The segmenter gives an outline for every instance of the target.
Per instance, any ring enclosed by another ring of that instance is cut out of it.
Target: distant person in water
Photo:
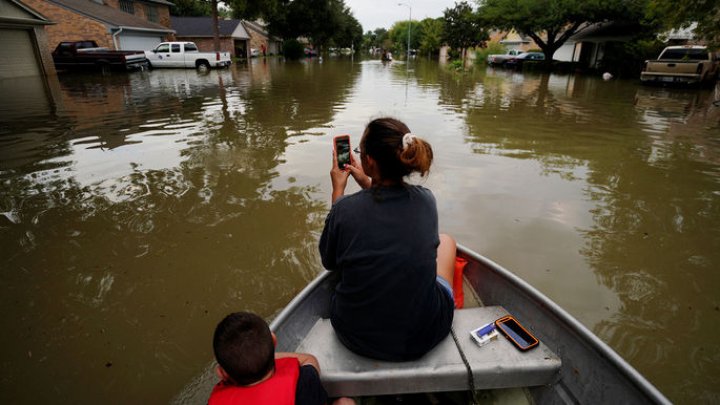
[[[320,368],[317,359],[310,354],[296,353],[275,353],[276,338],[265,321],[257,315],[247,312],[237,312],[227,316],[217,325],[213,339],[213,348],[218,365],[216,372],[221,381],[215,385],[207,405],[252,404],[271,404],[286,405],[298,404],[323,405],[327,403],[327,395],[321,384],[319,376]],[[355,404],[351,399],[343,398],[334,404]]]
[[[353,155],[350,166],[338,168],[334,152],[331,172],[333,205],[326,219],[319,247],[323,264],[328,270],[340,272],[340,280],[336,288],[331,307],[331,320],[338,337],[349,349],[364,356],[391,361],[404,361],[420,358],[448,335],[452,323],[454,306],[452,287],[456,247],[455,241],[449,235],[439,235],[436,202],[431,191],[423,187],[406,183],[405,178],[414,172],[426,176],[434,158],[430,144],[412,134],[405,124],[393,118],[382,118],[371,121],[366,128],[359,145],[359,159]],[[350,175],[363,190],[351,195],[343,195]]]

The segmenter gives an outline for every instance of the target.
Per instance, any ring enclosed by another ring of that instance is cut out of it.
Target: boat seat
[[[337,338],[329,319],[319,319],[298,348],[299,352],[311,353],[317,357],[321,366],[321,380],[330,397],[347,396],[367,396],[427,392],[463,391],[469,389],[467,369],[451,335],[420,359],[407,362],[390,362],[376,360],[357,355],[348,350]],[[455,310],[453,326],[461,348],[471,366],[475,389],[488,389],[545,385],[556,381],[562,360],[541,342],[537,347],[526,352],[518,351],[503,335],[481,347],[470,337],[469,331],[508,314],[504,307],[491,306]]]

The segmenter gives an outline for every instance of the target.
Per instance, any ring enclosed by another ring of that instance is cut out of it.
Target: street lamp
[[[412,9],[410,4],[406,3],[398,3],[399,6],[405,6],[409,8],[409,18],[408,33],[407,54],[407,60],[409,63],[410,55],[410,41],[411,25],[411,21]]]

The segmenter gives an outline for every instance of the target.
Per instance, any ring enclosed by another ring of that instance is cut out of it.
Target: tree
[[[350,47],[356,49],[360,49],[363,38],[362,27],[361,25],[350,12],[343,12],[341,18],[339,30],[333,36],[331,40],[334,45],[340,47]]]
[[[428,57],[432,54],[438,53],[441,46],[442,46],[443,32],[443,22],[442,18],[433,19],[431,18],[426,18],[420,22],[420,27],[423,35],[420,41],[420,51],[423,53],[427,53]]]
[[[284,5],[284,0],[224,0],[224,2],[231,8],[232,12],[231,14],[233,18],[240,19],[254,20],[260,17],[268,19],[267,18],[276,13],[282,1]]]
[[[269,30],[274,33],[286,38],[294,38],[302,36],[309,38],[315,46],[322,50],[327,45],[336,40],[347,43],[349,37],[354,45],[358,45],[362,37],[362,28],[352,14],[349,8],[345,5],[344,0],[294,0],[279,8],[269,19]]]
[[[709,45],[716,48],[720,47],[720,2],[716,1],[702,0],[682,0],[678,1],[666,0],[650,0],[647,9],[646,16],[651,20],[656,22],[665,29],[686,28],[694,22],[698,24],[695,30],[696,36],[707,41]]]
[[[481,44],[489,38],[487,31],[481,26],[481,20],[477,14],[473,12],[472,8],[467,2],[463,1],[459,3],[456,3],[454,8],[449,8],[444,11],[444,22],[443,26],[445,42],[453,48],[457,49],[461,49],[463,62],[464,64],[467,48]]]
[[[483,0],[479,12],[486,25],[505,30],[514,29],[521,34],[531,37],[545,54],[545,63],[550,66],[554,54],[570,37],[588,27],[593,23],[608,21],[635,21],[640,20],[644,13],[645,4],[643,0],[634,1],[618,0],[548,0],[544,1],[532,0]]]
[[[419,27],[419,21],[410,21],[405,20],[394,23],[390,30],[388,32],[388,36],[398,52],[407,53],[408,37],[408,30],[410,30],[410,49],[417,49],[420,45],[420,38],[422,34]]]
[[[210,16],[211,12],[210,4],[208,2],[201,0],[174,0],[174,7],[170,7],[170,13],[174,16],[187,16],[191,17]]]

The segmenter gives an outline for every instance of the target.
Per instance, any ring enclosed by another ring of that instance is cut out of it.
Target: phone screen
[[[532,346],[537,343],[536,339],[525,331],[514,319],[509,318],[497,323],[497,326],[506,334],[512,338],[521,348],[528,348]]]
[[[350,164],[350,143],[349,138],[345,137],[336,139],[335,143],[335,147],[337,158],[338,167],[341,169]]]

